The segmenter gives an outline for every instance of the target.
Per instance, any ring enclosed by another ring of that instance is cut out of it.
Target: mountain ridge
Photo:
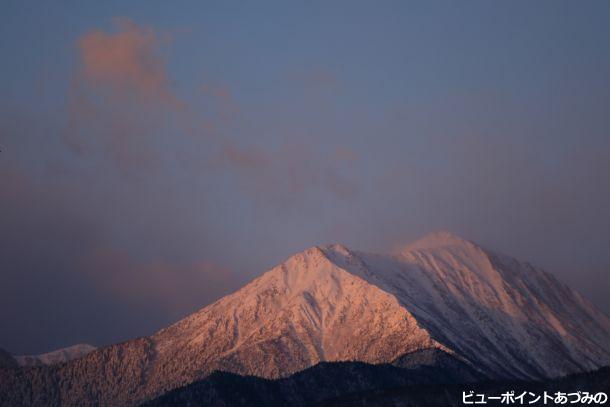
[[[422,239],[394,256],[405,258],[409,265],[424,271],[427,277],[435,277],[419,285],[420,290],[427,293],[423,296],[411,295],[398,292],[398,297],[412,299],[403,304],[413,312],[422,310],[417,319],[423,322],[431,311],[437,315],[446,316],[457,308],[464,308],[475,299],[483,314],[477,317],[485,317],[485,311],[501,312],[506,323],[518,323],[533,318],[539,323],[545,325],[547,318],[553,326],[550,331],[557,330],[564,336],[577,336],[576,341],[583,341],[592,347],[604,348],[593,359],[600,357],[606,361],[608,356],[608,333],[610,329],[610,321],[607,316],[577,292],[568,287],[551,274],[533,266],[529,263],[519,261],[511,257],[484,249],[470,241],[444,233],[440,242],[436,238],[431,246],[429,237]],[[563,370],[547,366],[541,372],[523,372],[526,376],[535,377],[559,376],[568,373],[570,369],[564,366]],[[438,293],[461,298],[459,302],[443,309],[434,309],[444,301],[431,302],[426,299],[436,297]],[[385,272],[386,281],[377,281],[389,292],[397,292],[392,285],[401,275],[388,276]],[[385,258],[385,262],[396,260],[384,255],[370,255],[360,252],[362,258]],[[451,331],[448,326],[443,326],[439,336]],[[533,326],[517,327],[519,331],[532,330]],[[580,369],[595,368],[593,364],[584,364]],[[409,283],[420,283],[422,279],[412,279]],[[600,323],[598,327],[588,323],[593,320]],[[567,353],[578,352],[572,347]],[[482,339],[486,338],[485,332],[480,332]],[[466,311],[467,318],[475,319]],[[528,332],[515,332],[521,336]],[[554,307],[548,307],[545,302],[551,303]],[[468,290],[460,292],[456,288]],[[433,331],[435,326],[427,326]]]
[[[369,365],[359,362],[323,362],[286,378],[271,380],[222,372],[213,372],[208,378],[171,391],[142,405],[144,407],[160,407],[180,405],[199,406],[289,406],[368,406],[407,405],[417,407],[463,405],[462,392],[474,391],[478,394],[499,395],[511,390],[518,394],[525,391],[540,395],[545,391],[549,394],[585,391],[594,394],[607,391],[610,385],[610,366],[601,368],[595,371],[573,374],[559,378],[540,381],[492,381],[484,379],[479,381],[463,380],[442,369],[420,367],[412,370],[404,370],[388,365]],[[507,405],[500,400],[486,399],[486,405]]]
[[[171,391],[156,399],[142,405],[146,406],[193,405],[245,405],[249,406],[264,405],[314,405],[327,399],[364,391],[379,390],[408,385],[417,385],[471,383],[488,380],[474,369],[466,365],[440,350],[432,354],[425,351],[418,351],[405,355],[400,362],[373,365],[362,362],[345,361],[339,362],[322,362],[283,378],[271,379],[240,375],[219,371],[215,371],[205,379]],[[446,359],[444,364],[429,363],[436,357]]]
[[[483,249],[474,243],[447,233],[440,233],[423,238],[395,253],[377,254],[352,250],[340,244],[314,246],[292,256],[234,292],[150,336],[96,350],[80,358],[55,366],[20,369],[18,373],[3,373],[17,390],[12,391],[0,382],[0,405],[4,405],[3,392],[13,402],[22,391],[27,399],[59,395],[66,405],[110,404],[133,405],[203,378],[217,370],[272,379],[285,377],[322,362],[360,361],[372,364],[390,363],[411,352],[441,350],[488,377],[527,380],[558,376],[595,369],[610,363],[610,320],[583,297],[549,274],[527,263]],[[34,383],[39,395],[31,394]]]
[[[78,344],[58,349],[38,355],[13,355],[13,357],[20,366],[28,366],[49,365],[68,362],[68,361],[79,358],[96,349],[96,347],[88,344]]]

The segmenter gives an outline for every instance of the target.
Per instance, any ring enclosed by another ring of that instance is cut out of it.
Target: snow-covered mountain
[[[428,236],[406,247],[396,255],[379,255],[353,252],[340,246],[325,247],[324,252],[333,263],[395,296],[402,306],[410,311],[420,325],[438,342],[493,375],[526,379],[558,376],[580,371],[590,370],[610,364],[610,319],[582,296],[562,283],[552,275],[527,263],[482,248],[473,243],[445,232]]]
[[[18,397],[36,397],[36,393],[58,395],[67,404],[133,404],[205,377],[215,370],[273,378],[283,377],[324,361],[361,361],[375,364],[394,362],[396,366],[412,364],[405,356],[428,350],[444,353],[488,376],[527,379],[557,376],[594,369],[610,364],[610,319],[580,295],[549,274],[529,264],[481,248],[473,243],[447,233],[438,233],[424,238],[393,254],[373,254],[354,251],[340,245],[313,247],[291,257],[242,288],[152,336],[93,351],[81,358],[58,366],[55,374],[63,380],[40,379],[49,372],[30,368],[11,384],[27,394]]]
[[[160,332],[152,337],[159,360],[184,361],[196,353],[204,365],[227,371],[273,378],[286,375],[321,361],[357,360],[372,363],[390,362],[406,353],[427,348],[439,348],[464,359],[490,375],[526,379],[556,376],[593,369],[610,364],[610,319],[580,295],[549,274],[526,263],[487,251],[468,241],[447,233],[436,233],[409,245],[397,254],[370,254],[350,250],[340,245],[314,247],[293,256],[243,288]]]
[[[38,355],[30,355],[14,356],[14,358],[20,366],[28,366],[49,365],[66,362],[74,359],[79,358],[96,349],[96,347],[88,344],[79,344]]]

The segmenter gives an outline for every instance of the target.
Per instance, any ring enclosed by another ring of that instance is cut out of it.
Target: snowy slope
[[[325,253],[335,263],[394,295],[402,305],[412,313],[420,325],[430,333],[431,337],[490,373],[507,377],[529,378],[550,377],[597,368],[610,364],[610,319],[580,295],[549,274],[529,264],[482,249],[473,243],[447,233],[438,233],[411,244],[395,255],[381,255],[353,252],[339,246],[325,247]]]
[[[398,366],[414,362],[405,354],[432,355],[449,355],[489,376],[526,379],[557,376],[594,369],[610,364],[610,319],[580,295],[549,274],[529,264],[484,249],[471,242],[446,233],[427,236],[394,254],[374,254],[354,251],[340,245],[313,247],[295,255],[238,290],[148,338],[141,338],[89,352],[85,356],[50,369],[24,369],[21,373],[7,372],[6,389],[10,403],[38,396],[42,404],[57,396],[67,405],[133,405],[208,376],[215,370],[273,378],[284,377],[323,361],[362,361],[370,363],[394,363]],[[448,359],[441,356],[432,358],[430,363]]]
[[[162,382],[169,380],[177,374],[190,380],[197,376],[215,369],[272,378],[284,376],[323,361],[355,360],[377,363],[392,361],[405,353],[428,348],[444,348],[421,328],[410,312],[399,304],[395,297],[331,262],[320,248],[314,247],[292,257],[233,294],[226,297],[153,336],[157,357],[157,364],[150,379]]]
[[[43,354],[37,355],[32,355],[14,356],[14,358],[20,366],[26,366],[49,365],[63,363],[83,356],[96,349],[94,346],[86,344],[78,344]]]
[[[524,378],[551,377],[598,368],[610,364],[610,320],[580,295],[567,287],[551,275],[528,264],[485,250],[470,242],[447,233],[437,233],[404,248],[400,253],[379,255],[352,251],[340,245],[314,247],[292,257],[235,293],[226,297],[153,336],[158,362],[164,365],[153,376],[162,381],[169,367],[190,378],[201,372],[216,369],[273,378],[284,376],[321,361],[359,360],[372,363],[391,362],[405,353],[428,348],[438,348],[459,357],[492,376]]]

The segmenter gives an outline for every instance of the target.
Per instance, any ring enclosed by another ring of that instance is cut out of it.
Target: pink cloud
[[[269,166],[271,160],[266,152],[256,147],[246,148],[242,149],[233,144],[227,143],[222,147],[220,154],[221,161],[240,170],[258,170],[260,171]]]
[[[125,18],[115,18],[115,31],[109,32],[94,30],[86,33],[76,42],[81,64],[70,89],[70,95],[68,129],[63,138],[78,153],[100,153],[110,158],[122,173],[147,170],[160,163],[159,154],[154,145],[154,135],[170,123],[178,127],[185,121],[183,115],[187,107],[172,91],[164,60],[161,56],[161,46],[167,42],[167,36],[159,33],[152,28],[140,26]],[[185,130],[172,128],[172,134]]]
[[[109,87],[114,93],[135,95],[153,100],[161,100],[178,103],[170,89],[169,82],[165,67],[165,61],[159,56],[159,49],[162,42],[158,34],[151,27],[142,27],[125,18],[116,18],[115,23],[117,31],[112,34],[97,30],[86,33],[77,41],[81,59],[81,75],[90,85]]]

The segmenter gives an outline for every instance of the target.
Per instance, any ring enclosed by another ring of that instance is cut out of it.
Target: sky
[[[610,314],[610,5],[605,1],[335,1],[257,2],[159,1],[4,1],[0,15],[0,346],[15,354],[40,353],[77,343],[104,345],[150,334],[233,291],[296,252],[315,245],[337,242],[364,251],[389,252],[432,231],[447,230],[500,252],[534,263],[553,273]]]

